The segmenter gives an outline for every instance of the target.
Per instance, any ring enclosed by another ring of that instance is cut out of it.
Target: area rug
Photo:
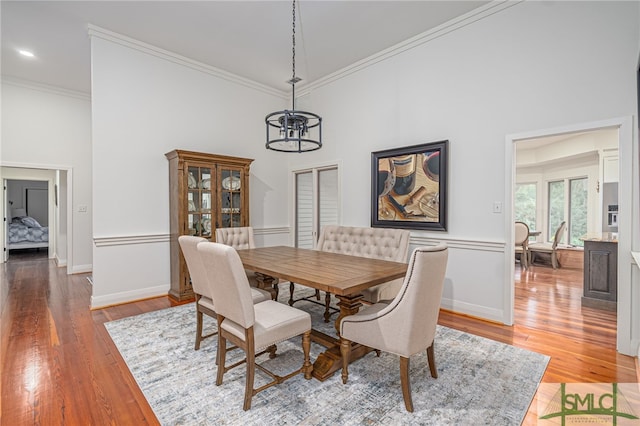
[[[216,369],[215,360],[217,337],[204,340],[199,351],[194,351],[195,325],[195,308],[193,303],[105,323],[108,331],[153,410],[162,425],[242,425],[249,424],[272,425],[317,425],[422,424],[427,425],[464,424],[519,425],[525,416],[549,360],[546,356],[441,326],[436,330],[435,353],[439,378],[433,379],[430,375],[425,352],[411,358],[410,367],[414,412],[409,414],[405,409],[400,384],[398,356],[383,353],[379,358],[371,353],[350,365],[348,384],[342,384],[339,371],[323,383],[315,379],[307,380],[301,375],[254,395],[250,411],[242,411],[246,368],[240,366],[225,374],[222,386],[215,386]],[[300,337],[278,344],[278,356],[270,361],[265,354],[257,360],[273,371],[283,374],[300,367],[303,360]],[[312,313],[313,327],[326,332],[332,330],[333,322],[327,324],[322,321],[323,307],[307,302],[300,302],[295,305]],[[227,365],[243,357],[241,350],[228,351]],[[313,361],[325,347],[312,343],[311,354]],[[256,370],[256,388],[270,379]],[[205,330],[215,330],[215,321],[205,316]],[[303,292],[296,289],[296,296]]]

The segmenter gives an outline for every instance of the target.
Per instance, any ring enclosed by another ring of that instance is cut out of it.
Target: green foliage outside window
[[[569,211],[570,215],[569,224],[569,244],[576,246],[582,246],[585,244],[579,239],[587,233],[587,205],[588,197],[587,178],[571,179],[570,182],[570,200]]]
[[[515,193],[514,210],[515,208],[515,220],[518,221],[523,222],[528,225],[530,230],[536,230],[536,183],[525,183],[523,184],[516,184]]]
[[[554,181],[548,183],[549,191],[549,201],[548,224],[549,222],[547,241],[553,241],[557,229],[563,221],[565,216],[564,212],[565,204],[565,181]]]

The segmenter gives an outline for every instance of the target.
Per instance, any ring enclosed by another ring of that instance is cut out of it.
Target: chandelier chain
[[[295,0],[293,0],[292,15],[292,71],[293,75],[292,76],[292,80],[295,80],[296,75],[295,68],[295,46],[296,42],[295,31]]]

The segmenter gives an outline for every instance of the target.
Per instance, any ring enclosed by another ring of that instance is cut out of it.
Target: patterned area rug
[[[440,425],[447,424],[466,424],[519,425],[525,416],[549,360],[546,356],[448,328],[439,325],[435,342],[436,363],[439,377],[434,380],[430,375],[425,352],[411,357],[410,366],[414,413],[408,413],[405,409],[400,385],[398,356],[383,353],[378,359],[373,352],[350,365],[348,384],[342,384],[339,371],[324,382],[306,380],[300,375],[253,396],[251,411],[242,411],[246,367],[240,366],[225,374],[224,383],[219,387],[215,385],[216,370],[215,359],[217,337],[205,339],[197,352],[193,349],[195,334],[195,306],[189,304],[109,322],[105,326],[162,425],[242,425],[249,424],[272,425],[294,424],[315,425],[408,424]],[[300,337],[278,344],[278,356],[271,361],[266,354],[257,360],[275,373],[284,374],[300,367],[303,360]],[[313,327],[325,331],[332,331],[333,323],[325,324],[322,320],[323,307],[307,302],[300,302],[295,305],[312,313]],[[242,358],[242,351],[228,351],[227,365]],[[270,379],[257,370],[255,388]],[[312,343],[312,362],[325,347]],[[215,330],[215,321],[205,316],[205,329]],[[289,296],[286,289],[280,296],[281,301]],[[308,289],[298,288],[296,297]]]

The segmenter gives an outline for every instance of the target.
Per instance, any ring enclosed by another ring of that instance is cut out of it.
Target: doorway
[[[505,150],[506,155],[505,192],[507,205],[512,207],[505,213],[505,231],[507,248],[505,252],[507,268],[507,280],[513,284],[505,287],[505,299],[508,305],[509,315],[509,323],[513,324],[514,312],[514,280],[515,266],[512,260],[515,256],[513,228],[514,218],[514,193],[516,178],[516,146],[523,141],[534,139],[607,129],[616,129],[618,134],[619,172],[620,180],[618,192],[620,200],[618,216],[619,226],[618,252],[623,256],[619,258],[617,267],[618,271],[617,341],[617,350],[623,354],[635,355],[637,343],[632,338],[632,313],[634,308],[631,293],[631,261],[630,257],[632,242],[632,211],[633,189],[636,185],[632,180],[634,163],[638,163],[633,156],[632,116],[621,118],[581,124],[545,130],[535,131],[507,136]],[[601,212],[595,216],[601,217]]]
[[[339,172],[337,164],[319,167],[293,171],[294,191],[294,206],[295,210],[294,217],[294,246],[301,248],[315,248],[320,231],[324,225],[338,224],[340,216],[339,195]]]
[[[49,243],[47,250],[49,259],[54,259],[58,267],[66,267],[67,274],[73,274],[72,244],[73,238],[72,213],[72,190],[73,172],[71,168],[59,167],[33,167],[26,165],[13,165],[3,164],[0,170],[5,189],[3,199],[3,212],[5,219],[5,224],[9,222],[11,214],[7,196],[6,185],[6,180],[41,181],[47,181],[47,203],[48,209]],[[4,261],[8,253],[8,226],[3,226],[4,230],[0,234],[3,242],[4,254],[0,261]]]
[[[43,180],[6,179],[4,186],[6,192],[5,197],[6,202],[5,207],[6,226],[5,235],[6,240],[5,261],[45,259],[49,257],[49,244],[51,225],[49,211],[49,181]]]

